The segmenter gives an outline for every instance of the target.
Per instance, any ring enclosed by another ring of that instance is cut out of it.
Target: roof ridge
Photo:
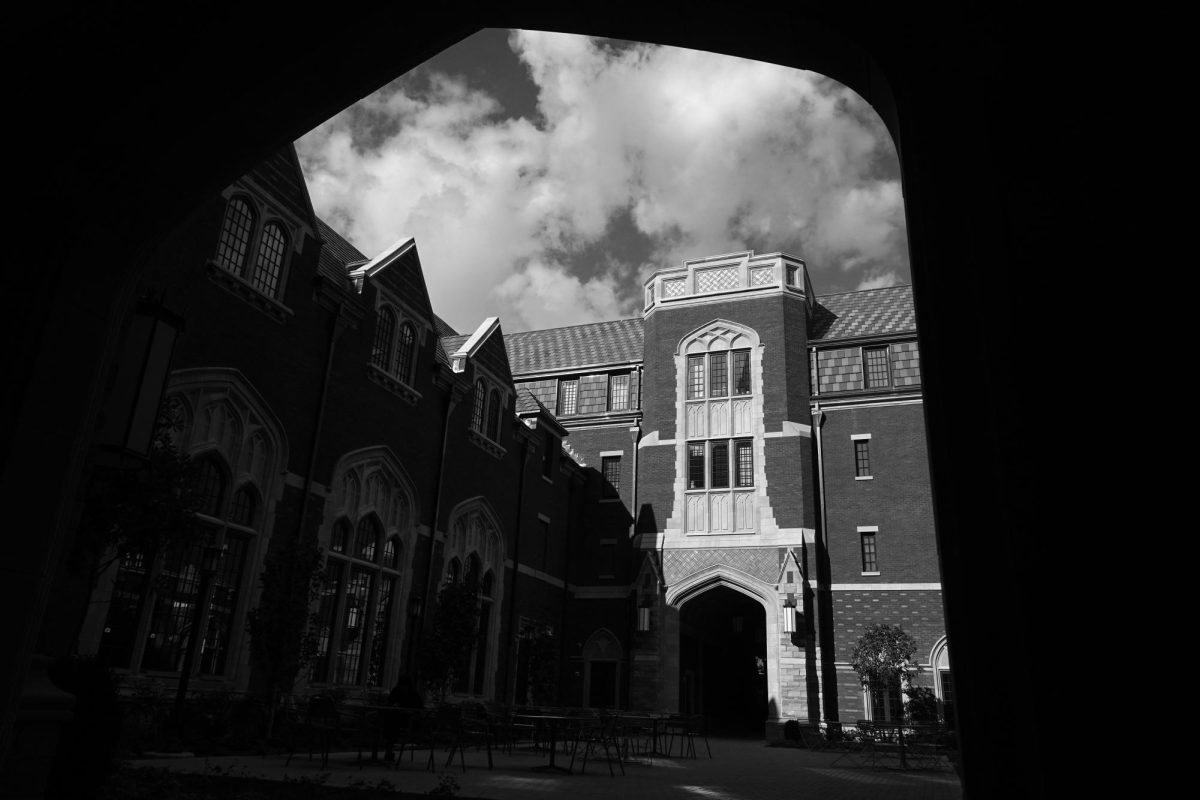
[[[612,320],[601,321],[549,328],[521,331],[504,334],[505,338],[530,334],[545,333],[599,325],[609,325],[621,322],[641,322],[644,320],[640,317],[631,317]]]
[[[884,287],[876,287],[865,289],[848,290],[848,291],[817,295],[813,296],[818,300],[828,297],[833,297],[851,294],[858,294],[870,292],[885,291],[893,289],[912,288],[912,283],[907,283]]]

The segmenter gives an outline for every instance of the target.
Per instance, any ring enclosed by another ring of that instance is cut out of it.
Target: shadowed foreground
[[[946,764],[934,769],[900,770],[893,767],[873,767],[846,759],[834,766],[839,754],[784,747],[768,747],[760,740],[712,739],[713,758],[641,760],[626,764],[626,774],[610,777],[603,755],[588,762],[586,774],[579,774],[579,762],[573,774],[537,772],[532,768],[547,762],[545,753],[519,752],[494,754],[495,768],[488,771],[485,751],[467,751],[465,773],[456,761],[452,769],[444,767],[444,755],[439,754],[437,774],[424,770],[426,754],[418,753],[413,762],[406,757],[399,769],[367,761],[359,768],[356,753],[333,753],[326,769],[321,769],[319,757],[309,761],[306,753],[297,754],[287,767],[285,755],[142,759],[129,763],[183,772],[204,772],[286,781],[321,782],[326,786],[377,786],[383,780],[396,790],[424,795],[454,778],[460,798],[515,798],[571,796],[574,800],[607,797],[618,791],[623,800],[682,798],[716,800],[753,800],[817,794],[826,800],[885,796],[890,800],[962,800],[961,784],[953,768]]]

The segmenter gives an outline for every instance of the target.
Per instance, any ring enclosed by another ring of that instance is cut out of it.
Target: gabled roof
[[[349,288],[348,265],[365,263],[368,259],[322,219],[317,217],[318,233],[325,245],[321,250],[318,263],[318,272],[342,288]]]
[[[916,324],[911,285],[905,285],[822,296],[816,297],[808,332],[810,341],[916,332]]]
[[[513,375],[604,364],[626,363],[643,360],[643,321],[639,319],[627,319],[537,331],[505,334],[505,343]]]

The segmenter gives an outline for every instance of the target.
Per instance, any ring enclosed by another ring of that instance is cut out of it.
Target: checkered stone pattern
[[[921,385],[918,343],[913,341],[891,345],[893,385],[897,387]]]
[[[697,292],[702,293],[721,291],[738,287],[738,267],[723,267],[695,272]]]
[[[774,283],[773,276],[773,268],[768,267],[766,268],[758,268],[750,270],[750,285],[754,287],[771,285]]]
[[[556,412],[558,395],[558,379],[544,379],[536,381],[516,383],[515,387],[518,392],[526,391],[530,393],[552,413]]]
[[[819,351],[818,355],[819,389],[821,393],[855,390],[861,390],[863,386],[863,378],[860,349],[856,348],[839,349]]]
[[[668,280],[662,281],[662,296],[665,298],[674,298],[684,296],[686,287],[684,278]]]
[[[760,548],[727,548],[684,550],[666,550],[663,554],[663,567],[665,580],[669,586],[705,568],[718,564],[726,565],[772,584],[777,580],[779,572],[778,552],[776,548],[758,547]]]

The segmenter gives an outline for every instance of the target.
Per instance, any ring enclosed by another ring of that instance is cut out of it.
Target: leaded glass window
[[[871,475],[869,453],[869,440],[864,439],[854,440],[855,460],[855,473],[856,477],[866,477]]]
[[[704,356],[689,356],[687,364],[687,393],[688,399],[699,399],[704,397],[705,384],[704,375]]]
[[[487,392],[486,385],[483,380],[477,380],[475,386],[475,394],[471,426],[473,430],[482,433],[484,428],[484,412],[487,396]]]
[[[709,397],[715,398],[728,396],[728,352],[709,354]]]
[[[373,516],[366,516],[359,523],[356,537],[355,556],[360,559],[374,562],[379,544],[380,534],[378,526]]]
[[[502,403],[500,394],[498,390],[494,389],[490,392],[489,403],[489,415],[487,437],[493,441],[499,441],[499,433],[502,411]]]
[[[630,378],[629,374],[619,374],[610,376],[609,395],[609,410],[614,411],[619,411],[628,410],[630,399]]]
[[[860,538],[862,561],[862,571],[865,573],[878,572],[878,565],[876,543],[876,532],[860,532]]]
[[[281,226],[275,223],[269,223],[264,226],[260,239],[256,263],[251,284],[258,290],[271,297],[275,297],[279,282],[286,248],[286,237]]]
[[[255,222],[254,213],[249,204],[242,197],[233,197],[227,205],[217,250],[217,261],[220,266],[235,274],[241,274],[245,264],[247,251],[252,237]]]
[[[559,416],[573,415],[577,413],[577,401],[578,379],[560,381]]]
[[[865,363],[865,388],[878,388],[890,386],[890,363],[888,347],[884,346],[876,348],[864,348],[863,352]]]
[[[411,383],[415,349],[415,330],[411,323],[405,322],[400,328],[397,352],[397,362],[396,375],[403,381]]]
[[[390,370],[393,354],[393,344],[396,322],[394,313],[388,306],[380,308],[376,323],[375,336],[371,356],[371,363],[377,367],[386,371]]]

